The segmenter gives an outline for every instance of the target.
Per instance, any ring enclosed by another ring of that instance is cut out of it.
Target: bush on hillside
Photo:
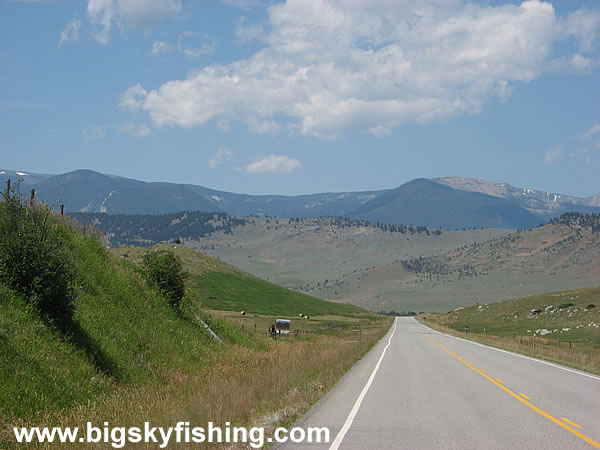
[[[4,190],[0,204],[0,282],[21,294],[35,308],[49,319],[61,323],[69,323],[73,313],[75,271],[67,227],[54,217],[49,207],[42,204],[29,204],[20,195],[16,194],[14,188]]]
[[[145,253],[142,263],[145,275],[149,279],[151,283],[155,284],[172,306],[178,307],[185,293],[185,281],[188,273],[184,271],[180,258],[171,251],[163,250],[158,250]]]
[[[564,303],[559,305],[558,309],[566,309],[576,305],[575,304],[570,302],[568,303]]]

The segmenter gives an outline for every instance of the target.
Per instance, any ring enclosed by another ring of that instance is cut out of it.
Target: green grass
[[[159,244],[149,249],[170,249],[183,259],[184,268],[190,273],[188,287],[194,299],[199,301],[203,309],[234,311],[270,315],[297,316],[301,313],[311,316],[329,315],[336,316],[362,317],[370,313],[353,305],[324,301],[311,296],[287,289],[239,270],[227,264],[185,247],[165,244]],[[146,250],[134,247],[124,247],[113,250],[117,256],[129,255],[125,259],[132,261],[139,261]]]
[[[23,297],[4,286],[0,287],[0,422],[38,419],[78,405],[92,404],[121,387],[161,382],[166,374],[174,370],[192,373],[204,365],[208,354],[217,352],[219,347],[205,329],[193,318],[193,313],[199,310],[191,299],[185,299],[180,312],[174,309],[133,270],[110,255],[97,240],[69,229],[77,272],[75,310],[72,327],[67,334],[44,322],[38,313],[29,306]],[[203,314],[204,319],[210,322],[227,342],[256,347],[253,341],[231,325]]]
[[[237,311],[245,311],[259,314],[297,316],[301,313],[312,316],[327,315],[354,316],[362,315],[365,311],[351,305],[331,303],[289,290],[257,278],[227,273],[211,272],[194,279],[191,283],[204,308]]]
[[[95,399],[101,394],[112,390],[113,384],[111,378],[100,375],[83,351],[66,340],[54,329],[43,325],[39,315],[24,305],[23,299],[4,287],[0,287],[0,302],[2,306],[0,314],[0,399],[0,422],[7,423],[10,419],[31,417],[42,409],[53,410],[67,408],[76,404],[84,404]]]
[[[235,361],[238,354],[260,355],[273,345],[264,335],[256,334],[223,316],[207,313],[205,309],[241,311],[268,316],[296,316],[301,313],[322,317],[335,317],[356,322],[373,317],[371,313],[350,305],[330,303],[274,285],[193,250],[165,245],[180,255],[190,276],[180,308],[176,310],[140,274],[136,263],[146,250],[138,248],[119,249],[110,254],[98,240],[64,224],[76,271],[75,290],[75,311],[70,331],[65,333],[47,322],[18,293],[0,285],[0,424],[19,424],[61,423],[69,417],[82,418],[107,413],[106,408],[112,408],[116,417],[126,416],[134,422],[155,415],[138,416],[127,411],[145,411],[156,402],[160,404],[163,393],[170,396],[169,408],[180,401],[177,380],[191,379],[199,387],[198,374],[205,373],[217,365],[227,372],[227,361]],[[197,314],[226,342],[219,345],[196,319]],[[11,442],[6,430],[0,429],[0,448]],[[350,352],[348,358],[357,357]]]
[[[488,335],[503,336],[533,336],[537,330],[546,329],[553,332],[543,337],[556,341],[569,341],[583,344],[600,349],[600,288],[586,288],[538,295],[510,301],[472,306],[457,310],[444,315],[435,316],[428,315],[438,323],[458,331],[463,331],[467,325],[472,333],[483,334],[484,327]],[[554,313],[544,310],[550,306],[557,307],[571,302],[574,306],[558,310]],[[542,312],[533,318],[527,318],[532,309],[540,309]],[[597,308],[586,308],[591,304],[595,304]],[[599,326],[588,326],[592,323]],[[570,327],[569,331],[562,330]]]
[[[458,309],[445,314],[435,314],[427,313],[416,318],[426,324],[441,331],[456,335],[489,345],[556,362],[600,375],[600,313],[597,306],[600,302],[600,288],[588,288],[557,292],[497,303],[478,305]],[[534,308],[542,311],[536,315],[529,315]],[[550,306],[555,307],[555,313],[550,312]],[[552,333],[542,335],[544,329]],[[465,333],[465,326],[469,327],[468,334]],[[597,307],[590,308],[591,303]],[[570,302],[574,306],[566,306]],[[560,310],[560,306],[567,307]]]

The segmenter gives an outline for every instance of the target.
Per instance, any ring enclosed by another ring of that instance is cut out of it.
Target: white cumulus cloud
[[[93,34],[94,39],[103,44],[107,44],[110,39],[111,28],[114,22],[121,27],[125,25],[132,27],[134,29],[147,33],[160,24],[167,16],[179,13],[182,9],[181,0],[88,0],[87,14],[89,22],[96,27]]]
[[[549,64],[550,71],[563,72],[584,75],[588,75],[591,73],[591,69],[594,64],[593,60],[578,54],[567,57],[560,57],[552,60]]]
[[[126,110],[133,112],[137,111],[143,107],[144,101],[149,93],[139,84],[137,84],[128,88],[121,96],[121,100],[119,106],[121,109]]]
[[[600,9],[595,9],[582,8],[568,15],[566,22],[567,33],[577,37],[580,47],[582,51],[591,51],[595,46],[596,41],[600,36]]]
[[[408,122],[425,123],[479,112],[490,98],[508,100],[515,85],[532,81],[546,71],[561,70],[582,74],[589,73],[592,62],[585,53],[594,47],[600,27],[600,10],[580,11],[558,18],[551,3],[535,0],[525,1],[519,5],[510,4],[485,6],[459,0],[407,0],[400,2],[385,0],[289,0],[268,8],[269,25],[259,29],[241,21],[237,37],[242,40],[260,34],[266,46],[249,57],[226,64],[213,64],[191,73],[185,79],[169,81],[148,92],[139,84],[136,110],[146,111],[156,127],[170,126],[193,127],[212,123],[226,130],[229,121],[241,121],[254,132],[271,132],[286,129],[294,133],[332,140],[349,131],[365,131],[377,136],[388,136],[394,128]],[[570,38],[578,42],[578,53],[557,58],[553,54],[553,43]]]
[[[300,168],[301,164],[299,160],[294,159],[281,155],[271,155],[258,161],[251,163],[245,168],[247,172],[252,174],[271,173],[290,173]]]
[[[264,35],[264,30],[262,25],[258,24],[247,24],[247,19],[244,15],[237,20],[235,28],[235,33],[238,43],[242,44],[252,40],[257,40],[261,39]]]

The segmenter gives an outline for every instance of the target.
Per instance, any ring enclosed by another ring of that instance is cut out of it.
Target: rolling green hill
[[[67,330],[58,329],[28,304],[23,296],[5,286],[0,286],[0,416],[2,424],[14,419],[40,417],[82,404],[92,403],[124,386],[160,382],[161,377],[173,371],[193,372],[203,365],[210,354],[218,350],[212,338],[204,328],[192,318],[195,311],[201,313],[191,301],[187,300],[180,313],[171,308],[156,290],[148,286],[136,271],[110,256],[98,240],[70,229],[67,225],[60,225],[68,235],[72,248],[72,256],[76,269],[76,296],[73,322]],[[253,345],[252,341],[224,322],[214,324],[223,339],[230,343]],[[203,315],[210,322],[210,317]]]
[[[471,333],[483,334],[483,328],[489,335],[506,336],[532,336],[536,334],[550,339],[582,343],[600,350],[600,288],[596,287],[548,293],[514,300],[487,304],[473,305],[455,310],[443,315],[428,317],[438,323],[461,332],[468,326]],[[530,314],[534,310],[540,310],[538,314]],[[541,330],[547,330],[548,333],[541,334]]]
[[[494,346],[558,362],[595,373],[600,374],[600,287],[595,287],[548,293],[514,300],[494,303],[474,305],[458,308],[445,314],[425,314],[417,318],[425,324],[446,332]],[[469,333],[464,333],[467,326]]]
[[[169,249],[182,258],[185,269],[191,274],[188,284],[191,296],[205,309],[232,311],[244,311],[248,313],[297,317],[300,313],[314,317],[325,315],[356,317],[364,317],[368,312],[353,305],[325,301],[302,293],[287,289],[244,272],[226,263],[219,261],[200,252],[182,246],[169,244],[159,244],[147,249],[151,251],[157,249]],[[138,247],[118,247],[111,252],[123,260],[139,261],[146,249]]]
[[[478,302],[498,301],[568,288],[596,286],[600,283],[600,238],[597,229],[597,215],[570,213],[553,220],[550,224],[532,229],[515,231],[484,229],[452,231],[406,226],[394,226],[354,219],[327,217],[312,219],[292,219],[251,217],[237,218],[222,214],[180,213],[156,216],[125,216],[88,213],[74,215],[99,227],[113,243],[133,242],[137,245],[151,244],[161,239],[173,241],[180,237],[185,246],[222,259],[259,277],[297,291],[342,303],[350,303],[376,311],[441,311]],[[229,307],[244,309],[240,303],[232,302]]]
[[[178,310],[171,306],[153,286],[147,283],[135,261],[145,250],[140,248],[119,249],[116,256],[109,253],[101,241],[87,229],[67,223],[67,219],[50,215],[46,220],[63,238],[62,244],[68,251],[69,264],[73,263],[74,312],[67,325],[60,325],[32,306],[30,298],[9,287],[8,281],[0,286],[0,424],[42,424],[71,414],[88,416],[106,405],[120,405],[117,412],[139,422],[142,417],[133,413],[152,407],[152,403],[142,396],[166,395],[179,385],[173,380],[192,379],[195,387],[201,384],[198,374],[219,363],[225,371],[232,362],[246,354],[259,355],[271,345],[265,336],[248,332],[230,322],[207,314],[205,309],[242,310],[258,314],[297,316],[300,312],[314,316],[343,316],[344,320],[374,318],[371,314],[354,306],[331,303],[288,290],[252,276],[208,256],[180,247],[173,249],[182,259],[190,275],[185,295]],[[201,317],[225,343],[218,343],[196,318]],[[6,428],[0,431],[0,446],[4,448],[10,438]],[[344,368],[353,362],[359,354],[353,351],[345,356]],[[132,398],[136,399],[133,406],[126,406]],[[387,323],[381,322],[382,334]],[[379,334],[373,333],[373,344]]]
[[[259,277],[302,293],[341,303],[350,303],[376,311],[441,311],[478,302],[498,301],[568,288],[587,287],[600,285],[600,236],[597,231],[596,215],[566,214],[542,227],[519,231],[483,229],[452,231],[406,226],[393,226],[354,219],[327,217],[312,219],[291,219],[255,217],[234,218],[221,214],[189,213],[176,213],[160,216],[117,216],[102,214],[77,214],[100,227],[113,242],[134,242],[138,244],[150,244],[161,238],[173,241],[180,236],[185,246],[221,259]],[[230,302],[230,309],[247,309],[237,302]],[[590,220],[577,223],[586,216]],[[205,296],[219,297],[211,292]]]
[[[600,235],[590,227],[558,220],[538,228],[513,232],[506,230],[484,230],[444,231],[439,235],[432,233],[395,233],[369,226],[340,226],[327,219],[305,219],[300,222],[256,217],[252,222],[236,228],[229,234],[218,232],[197,241],[185,241],[186,245],[222,259],[256,275],[284,286],[325,299],[350,303],[376,311],[446,311],[459,306],[503,300],[571,288],[596,286],[600,284]]]

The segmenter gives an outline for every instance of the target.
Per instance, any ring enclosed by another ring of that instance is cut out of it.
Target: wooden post
[[[35,189],[33,189],[31,190],[30,203],[30,207],[33,207],[35,203]]]
[[[6,184],[6,196],[8,197],[10,194],[10,187],[11,183],[10,179],[7,179]]]
[[[61,204],[60,207],[60,215],[62,216],[64,213],[64,204]]]
[[[359,350],[362,351],[362,329],[359,329]]]

